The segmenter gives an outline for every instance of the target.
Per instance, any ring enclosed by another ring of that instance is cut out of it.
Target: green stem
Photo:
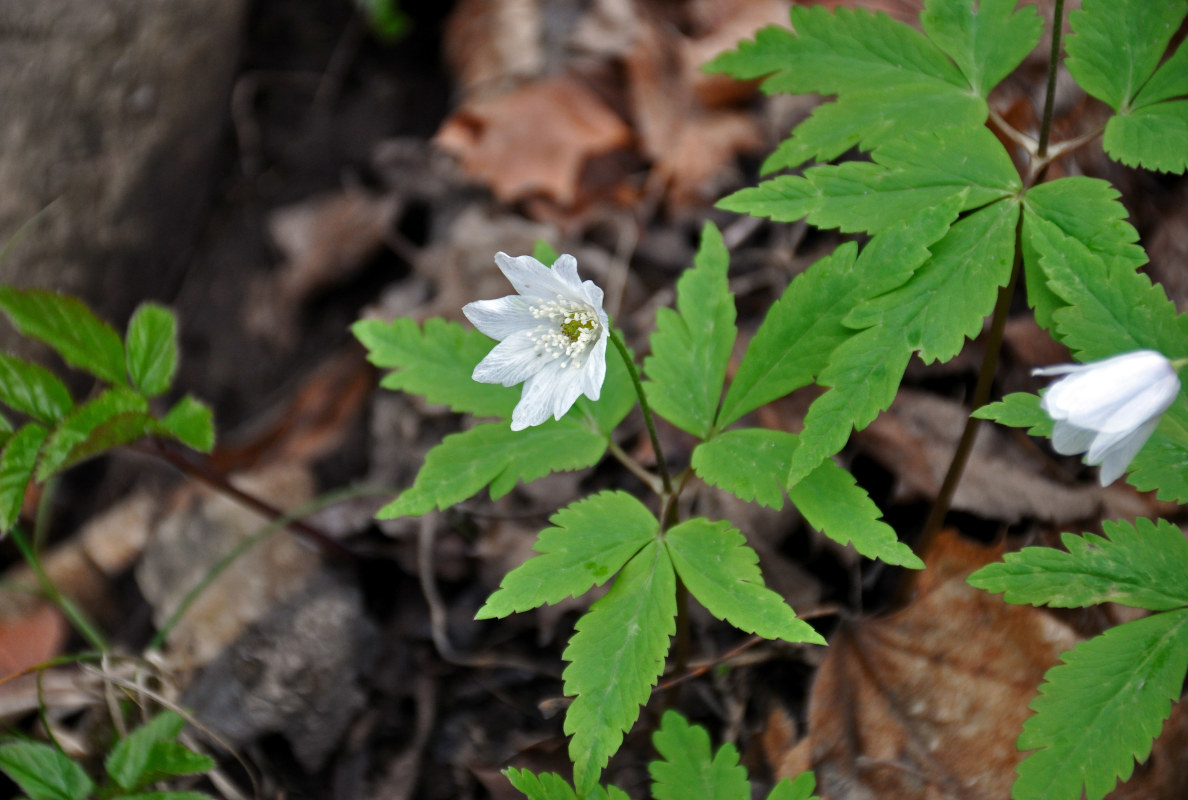
[[[40,584],[45,596],[59,608],[79,633],[95,649],[101,652],[107,651],[108,646],[102,633],[72,599],[61,592],[42,567],[39,558],[27,539],[18,527],[14,527],[10,532],[13,541]]]
[[[611,329],[609,333],[610,338],[623,359],[633,383],[655,455],[662,482],[664,492],[667,496],[672,494],[672,485],[670,475],[662,451],[651,412],[639,375],[638,370],[630,354],[616,330]]]
[[[1022,249],[1021,244],[1022,218],[1016,225],[1015,253],[1009,280],[999,291],[989,333],[986,340],[984,357],[970,404],[972,412],[981,407],[988,401],[994,378],[1010,306],[1022,267]],[[980,420],[971,414],[967,419],[962,434],[947,471],[915,548],[916,553],[925,553],[940,531],[966,464],[971,453]]]
[[[1047,85],[1037,151],[1038,158],[1042,160],[1046,157],[1050,135],[1056,89],[1057,70],[1059,62],[1063,21],[1064,0],[1055,0]]]

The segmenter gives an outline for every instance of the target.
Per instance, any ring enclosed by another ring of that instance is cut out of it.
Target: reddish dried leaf
[[[68,627],[61,613],[51,604],[42,600],[30,603],[6,604],[0,624],[0,678],[6,678],[41,664],[60,653],[68,633]]]

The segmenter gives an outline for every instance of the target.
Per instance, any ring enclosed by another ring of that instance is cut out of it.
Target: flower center
[[[558,296],[556,300],[536,304],[530,310],[533,317],[543,322],[533,333],[533,339],[537,343],[538,355],[562,359],[561,367],[582,367],[591,348],[601,335],[602,325],[596,310],[588,305]]]

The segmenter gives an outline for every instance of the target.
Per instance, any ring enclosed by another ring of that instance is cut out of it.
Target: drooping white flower
[[[1120,477],[1156,428],[1162,415],[1171,405],[1179,393],[1180,385],[1175,366],[1162,354],[1149,350],[1140,350],[1085,364],[1059,365],[1033,370],[1034,375],[1066,375],[1048,388],[1041,401],[1041,407],[1055,422],[1052,438],[1053,449],[1065,455],[1085,453],[1084,463],[1101,466],[1100,481],[1104,487]]]
[[[478,330],[500,343],[473,369],[473,380],[510,386],[524,383],[521,399],[514,410],[510,428],[517,430],[541,424],[551,416],[559,420],[583,393],[592,400],[598,400],[606,371],[605,356],[610,323],[602,307],[604,292],[591,281],[580,281],[575,257],[561,254],[551,269],[530,256],[511,257],[501,252],[495,255],[496,263],[519,294],[467,304],[462,311]]]

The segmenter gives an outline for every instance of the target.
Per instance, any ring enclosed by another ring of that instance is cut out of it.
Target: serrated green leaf
[[[606,451],[607,439],[570,414],[561,420],[554,420],[520,431],[512,431],[507,422],[485,423],[464,432],[449,435],[437,446],[430,450],[413,486],[378,512],[377,517],[381,519],[422,515],[434,509],[442,509],[469,498],[489,484],[493,500],[508,493],[520,481],[527,483],[556,471],[575,470],[594,465]]]
[[[57,749],[37,742],[14,742],[0,746],[0,769],[12,779],[31,800],[81,800],[89,796],[95,787],[93,783],[82,768]]]
[[[965,83],[959,71],[938,49],[916,30],[883,14],[875,14],[864,9],[838,8],[835,14],[823,7],[794,6],[791,11],[792,30],[773,26],[760,30],[754,40],[741,42],[737,50],[724,53],[704,67],[709,72],[724,72],[741,79],[751,79],[771,75],[763,85],[764,91],[775,92],[835,94],[874,87],[895,88],[908,79],[926,79],[959,87]]]
[[[820,194],[814,185],[802,177],[785,175],[761,182],[758,186],[741,189],[719,201],[717,207],[728,211],[766,218],[776,222],[793,222],[808,216],[820,204]]]
[[[519,388],[476,382],[471,377],[475,367],[493,348],[495,342],[479,332],[439,318],[426,319],[423,328],[408,318],[398,318],[388,323],[372,320],[361,320],[352,325],[352,332],[368,350],[368,360],[378,367],[394,369],[381,380],[381,386],[423,396],[430,402],[447,405],[451,410],[482,416],[510,417],[520,395]]]
[[[905,544],[899,541],[894,529],[881,520],[881,513],[864,489],[858,486],[852,475],[827,457],[794,486],[788,489],[789,497],[808,522],[827,536],[843,545],[851,544],[863,556],[906,568],[922,569],[925,565]]]
[[[1135,98],[1132,107],[1139,108],[1157,102],[1188,96],[1188,47],[1181,43],[1174,54],[1161,65],[1152,77],[1143,87]]]
[[[773,305],[750,344],[729,387],[718,418],[718,428],[725,427],[752,410],[809,383],[831,363],[833,350],[856,335],[841,321],[861,299],[881,294],[902,284],[931,254],[928,247],[945,235],[961,208],[963,195],[955,195],[874,237],[855,260],[855,246],[844,243],[830,256],[815,263],[793,281],[778,302]]]
[[[165,710],[118,741],[105,760],[105,771],[123,790],[130,791],[142,786],[142,778],[148,770],[153,748],[157,743],[176,738],[185,725],[184,719],[175,712]]]
[[[739,764],[739,752],[732,743],[723,744],[716,753],[712,753],[709,735],[703,727],[689,724],[681,714],[670,709],[663,714],[659,728],[653,733],[652,742],[661,758],[650,762],[648,768],[652,781],[652,795],[655,800],[744,800],[750,797],[750,789],[746,769]]]
[[[145,785],[178,776],[201,774],[212,770],[216,765],[212,758],[194,751],[177,741],[161,741],[154,744],[150,752],[149,759],[141,783]]]
[[[177,369],[178,359],[176,321],[174,313],[166,307],[155,303],[145,302],[138,307],[129,322],[125,345],[128,371],[134,385],[148,398],[160,395],[169,389]]]
[[[975,0],[929,0],[920,17],[922,27],[929,38],[954,60],[975,92],[984,98],[1004,78],[1013,71],[1036,45],[1043,30],[1043,21],[1032,5],[1016,10],[1017,0],[979,0],[975,11]]]
[[[574,786],[583,794],[590,792],[598,781],[601,770],[621,744],[624,734],[636,722],[641,706],[648,701],[650,691],[662,673],[670,639],[675,632],[675,575],[665,547],[651,541],[625,566],[606,595],[594,603],[589,612],[577,620],[576,633],[562,655],[570,663],[564,672],[564,694],[575,698],[566,715],[563,730],[572,737],[568,751],[574,766]]]
[[[744,537],[727,522],[715,522],[702,518],[695,518],[677,525],[665,533],[664,542],[676,572],[693,597],[713,615],[744,631],[772,639],[825,644],[825,640],[809,625],[796,617],[793,610],[780,595],[765,587],[755,551],[748,546]]]
[[[1040,398],[1036,395],[1019,392],[1005,396],[1001,401],[990,403],[972,412],[971,416],[981,419],[992,420],[1009,427],[1026,427],[1028,435],[1051,437],[1054,422],[1040,407]]]
[[[758,428],[745,428],[726,431],[698,445],[693,452],[691,464],[698,477],[707,483],[729,492],[743,500],[776,509],[782,508],[784,503],[784,482],[797,441],[796,435],[787,432]]]
[[[1166,610],[1188,605],[1188,586],[1184,582],[1184,575],[1188,574],[1188,544],[1181,530],[1164,520],[1156,522],[1141,518],[1132,523],[1121,521],[1103,523],[1104,537],[1089,533],[1079,536],[1069,533],[1061,534],[1066,551],[1045,547],[1027,547],[1016,553],[1005,554],[1003,562],[987,565],[968,578],[971,585],[993,593],[1003,593],[1006,602],[1069,608],[1111,602],[1157,611]]]
[[[895,329],[926,363],[936,360],[947,361],[960,352],[966,338],[972,339],[982,330],[984,318],[993,310],[999,288],[1008,282],[1013,261],[1019,206],[1012,201],[1001,201],[966,216],[953,225],[945,237],[931,246],[932,256],[902,287],[858,305],[843,321],[854,328],[867,328],[882,325]]]
[[[676,310],[662,308],[657,311],[656,328],[650,340],[651,353],[645,361],[645,390],[653,411],[679,428],[704,439],[713,429],[732,347],[736,336],[734,300],[728,282],[729,254],[718,229],[708,221],[703,228],[701,244],[692,269],[686,271],[676,283]]]
[[[36,475],[37,481],[43,482],[71,465],[142,437],[152,430],[154,421],[147,413],[148,405],[143,395],[126,388],[116,386],[74,409],[60,424],[53,428],[43,447]]]
[[[26,488],[32,478],[40,449],[49,433],[45,428],[35,423],[27,423],[8,439],[0,456],[0,531],[8,531],[16,522],[19,516]]]
[[[768,796],[766,800],[819,800],[814,794],[816,785],[814,772],[808,771],[801,774],[794,779],[784,778],[774,787]]]
[[[1188,99],[1150,105],[1111,117],[1107,124],[1103,140],[1103,147],[1110,157],[1126,165],[1177,174],[1183,173],[1188,166]]]
[[[648,542],[655,539],[659,532],[659,523],[647,508],[634,497],[622,491],[604,491],[564,508],[550,518],[551,527],[541,532],[534,548],[538,554],[507,574],[499,586],[476,615],[476,619],[498,618],[581,595],[594,586],[603,584],[614,575]]]
[[[1117,270],[1131,271],[1147,262],[1146,252],[1137,244],[1138,232],[1126,220],[1128,212],[1118,200],[1119,192],[1105,180],[1075,176],[1043,183],[1028,190],[1024,200],[1023,237],[1023,252],[1029,304],[1035,309],[1037,322],[1045,328],[1052,328],[1051,314],[1066,303],[1048,288],[1046,278],[1038,262],[1038,255],[1032,242],[1035,217],[1056,225],[1064,235],[1075,238]]]
[[[14,410],[45,424],[52,424],[63,418],[73,406],[73,401],[67,387],[52,373],[40,366],[6,354],[0,354],[0,401]]]
[[[75,298],[39,289],[20,290],[9,286],[0,286],[0,307],[22,334],[43,342],[58,352],[66,363],[95,375],[112,384],[126,384],[124,349],[119,336],[108,324],[102,321],[83,303]]]
[[[526,769],[507,768],[503,773],[514,787],[531,800],[580,800],[572,786],[563,778],[555,773],[542,773],[537,775]],[[597,786],[590,793],[583,796],[581,800],[630,800],[626,793],[614,786],[608,787]]]
[[[1017,745],[1022,750],[1038,750],[1021,761],[1012,793],[1014,800],[1077,800],[1084,791],[1090,800],[1100,800],[1118,781],[1130,778],[1136,760],[1145,760],[1170,711],[1170,702],[1179,699],[1188,663],[1188,609],[1160,613],[1124,624],[1080,644],[1062,656],[1064,663],[1049,670],[1039,696],[1030,704],[1035,713],[1025,724]]]
[[[824,161],[833,160],[855,146],[867,151],[918,131],[948,128],[974,128],[984,123],[988,112],[985,101],[965,89],[930,80],[917,80],[904,75],[903,82],[893,87],[857,89],[842,94],[837,101],[818,106],[762,164],[761,172],[766,175],[778,170],[798,167],[809,160]]]
[[[1073,33],[1068,39],[1066,66],[1081,87],[1117,111],[1128,105],[1155,71],[1168,45],[1188,10],[1188,4],[1181,0],[1084,0],[1081,9],[1070,13],[1069,20]]]
[[[169,436],[198,451],[208,453],[214,449],[215,435],[212,410],[207,405],[188,395],[177,402],[163,418],[158,421],[154,427],[154,433]]]

